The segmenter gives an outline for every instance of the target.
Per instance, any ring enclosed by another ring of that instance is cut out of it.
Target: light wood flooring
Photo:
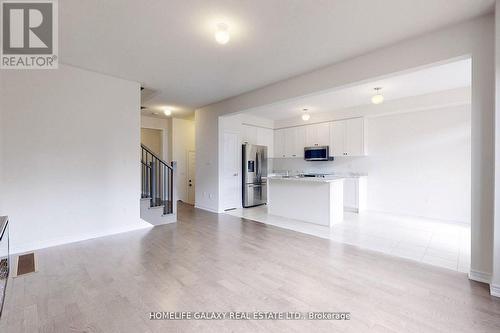
[[[500,300],[490,297],[487,285],[470,281],[465,274],[386,255],[256,222],[242,222],[241,218],[198,210],[186,205],[179,205],[179,223],[45,249],[37,252],[38,272],[9,280],[4,314],[0,321],[0,332],[285,332],[500,332]],[[257,311],[346,311],[351,313],[351,321],[149,321],[149,311]]]

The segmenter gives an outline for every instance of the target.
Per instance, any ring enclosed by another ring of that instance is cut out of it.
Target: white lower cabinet
[[[344,210],[358,213],[359,212],[364,210],[366,206],[366,177],[359,177],[355,178],[344,178],[344,192],[343,194],[344,198]]]

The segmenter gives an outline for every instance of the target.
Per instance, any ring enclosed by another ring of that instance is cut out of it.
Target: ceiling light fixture
[[[308,121],[310,118],[310,114],[306,112],[309,110],[305,108],[301,111],[303,111],[302,117],[301,115],[303,121]]]
[[[219,23],[218,25],[217,23],[216,31],[214,36],[216,41],[220,44],[223,45],[228,43],[230,39],[230,35],[228,30],[228,26],[224,23]]]
[[[172,114],[172,110],[168,108],[165,108],[163,112],[165,116],[171,116]]]
[[[372,96],[371,100],[373,104],[381,104],[384,100],[384,96],[380,93],[381,87],[374,88],[376,94]]]

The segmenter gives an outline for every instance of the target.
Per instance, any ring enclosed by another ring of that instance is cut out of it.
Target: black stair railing
[[[147,147],[141,143],[141,198],[150,198],[150,207],[164,206],[164,214],[169,214],[173,213],[173,162],[169,164],[161,159],[156,155]]]

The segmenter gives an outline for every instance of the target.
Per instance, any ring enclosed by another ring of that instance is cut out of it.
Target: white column
[[[494,296],[500,297],[500,0],[497,0],[495,8],[495,179],[494,224],[494,237],[493,260],[493,273],[490,285],[490,293]]]

